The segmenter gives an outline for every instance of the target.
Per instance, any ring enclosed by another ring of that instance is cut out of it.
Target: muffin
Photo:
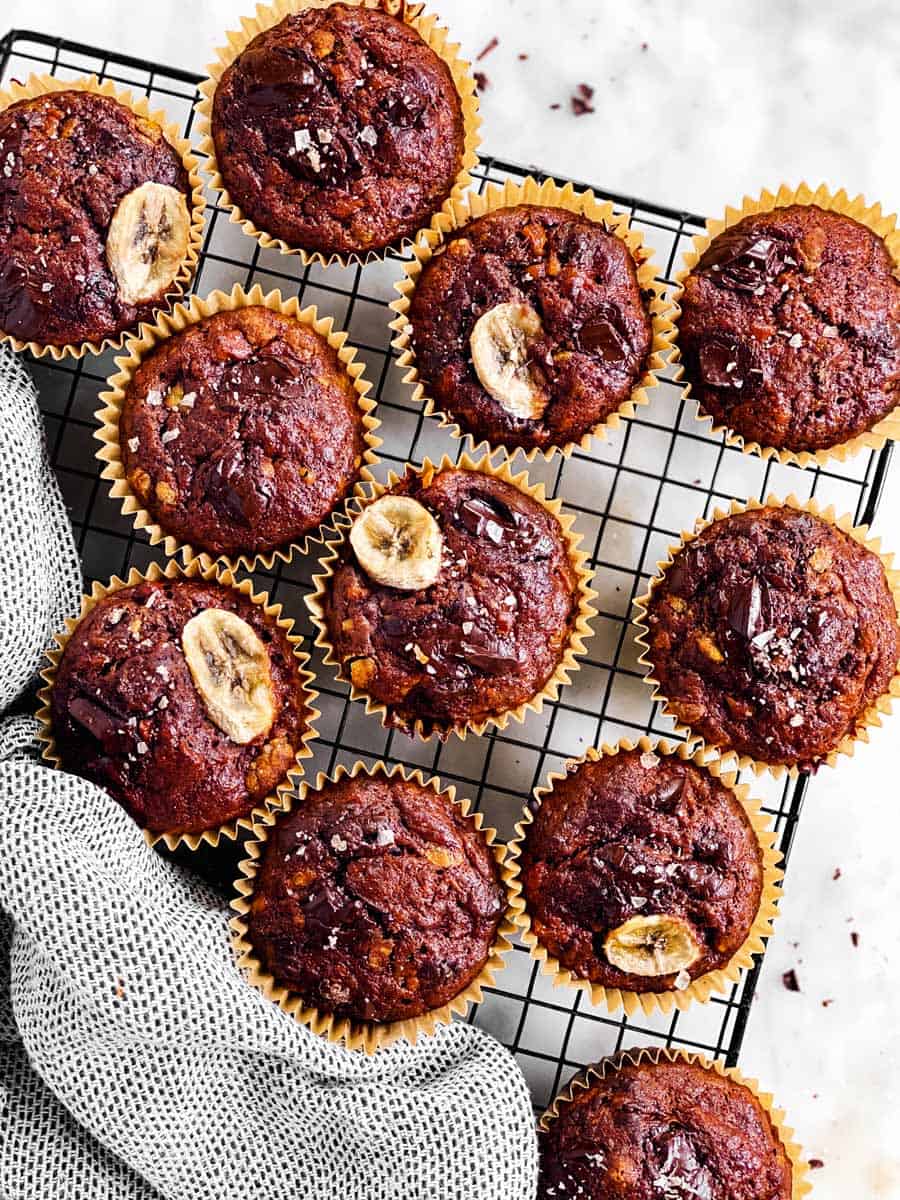
[[[418,1018],[451,1002],[476,979],[489,959],[507,903],[495,860],[484,836],[447,796],[402,776],[362,773],[323,783],[290,812],[279,816],[264,840],[247,919],[247,938],[262,970],[317,1011],[356,1022],[388,1023]]]
[[[106,788],[146,831],[158,833],[202,833],[248,815],[285,780],[309,734],[310,711],[300,662],[284,629],[258,604],[236,589],[197,579],[165,578],[126,586],[104,595],[76,625],[63,650],[50,691],[50,717],[56,753],[63,767]]]
[[[879,556],[826,519],[788,506],[768,506],[735,513],[713,522],[680,550],[646,599],[647,659],[670,712],[708,743],[769,765],[786,765],[810,772],[864,723],[866,711],[888,691],[897,668],[900,643],[895,602]]]
[[[749,215],[713,239],[685,280],[678,339],[685,375],[702,411],[750,442],[793,452],[814,452],[834,447],[870,430],[900,402],[900,282],[897,265],[882,238],[852,217],[811,204],[793,204]]]
[[[293,317],[259,304],[214,313],[159,342],[137,367],[126,388],[119,420],[121,459],[128,484],[165,532],[212,555],[255,555],[301,539],[340,506],[359,478],[365,450],[365,429],[357,391],[338,354],[321,334]]]
[[[550,509],[512,483],[486,472],[447,467],[408,474],[358,514],[324,585],[320,621],[334,655],[355,687],[386,708],[389,722],[403,730],[447,736],[452,729],[482,723],[536,698],[557,670],[569,646],[579,613],[579,579],[561,523]]]
[[[522,889],[531,929],[538,942],[578,979],[637,993],[687,989],[692,980],[727,965],[745,943],[756,920],[763,888],[763,852],[753,825],[735,793],[707,770],[681,758],[634,747],[571,765],[565,778],[557,778],[535,808],[533,822],[525,826],[520,861]]]
[[[541,1161],[538,1200],[621,1200],[664,1200],[669,1197],[733,1198],[743,1200],[792,1200],[795,1166],[766,1107],[749,1087],[696,1061],[659,1057],[607,1067],[602,1076],[591,1070],[586,1088],[575,1087],[571,1097],[558,1104],[557,1115],[545,1117],[539,1138]]]
[[[653,295],[641,293],[634,256],[625,241],[599,222],[561,207],[520,204],[494,209],[451,233],[422,269],[409,305],[410,341],[420,382],[437,407],[477,440],[523,449],[559,447],[579,440],[627,401],[647,366],[653,338],[649,302]]]
[[[100,342],[148,319],[173,289],[190,250],[192,185],[179,152],[168,142],[161,127],[109,96],[76,89],[50,92],[15,102],[0,112],[0,331],[22,341],[57,347]]]
[[[257,228],[291,246],[328,255],[374,252],[415,234],[452,193],[463,163],[465,135],[462,103],[450,68],[410,24],[380,9],[337,3],[293,13],[255,37],[221,75],[212,100],[211,128],[218,168],[230,199]]]

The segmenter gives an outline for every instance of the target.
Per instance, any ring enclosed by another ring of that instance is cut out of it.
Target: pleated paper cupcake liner
[[[273,793],[251,808],[246,815],[199,833],[143,831],[150,846],[163,842],[170,851],[182,845],[193,851],[202,845],[217,846],[222,838],[235,841],[240,831],[251,831],[254,822],[264,819],[273,807],[281,807],[304,775],[302,761],[312,756],[310,744],[317,736],[315,724],[321,714],[314,706],[318,693],[313,688],[314,676],[307,668],[310,656],[301,650],[302,638],[293,632],[294,620],[281,616],[282,605],[270,603],[267,593],[254,591],[250,580],[235,581],[231,573],[214,565],[193,561],[182,568],[176,561],[169,561],[164,568],[154,562],[145,573],[132,568],[124,580],[115,575],[105,586],[95,582],[90,593],[83,596],[80,614],[77,618],[67,618],[64,629],[54,635],[55,646],[45,652],[49,665],[40,672],[45,683],[38,693],[40,706],[36,715],[41,725],[38,738],[42,745],[42,758],[59,769],[66,769],[58,753],[53,731],[50,702],[57,670],[67,644],[79,623],[107,596],[145,581],[154,582],[164,579],[200,579],[226,586],[244,595],[283,631],[298,663],[306,712],[306,730],[296,751],[294,763]]]
[[[633,620],[638,630],[635,640],[641,650],[638,663],[646,669],[645,682],[651,687],[653,700],[659,703],[664,714],[676,720],[675,730],[693,745],[706,745],[716,750],[725,764],[735,763],[738,769],[750,768],[758,776],[768,773],[778,780],[786,776],[796,778],[800,773],[797,766],[760,761],[734,751],[729,745],[705,739],[684,723],[661,690],[660,682],[655,678],[648,640],[647,611],[653,594],[680,551],[710,525],[729,516],[766,507],[789,507],[822,519],[845,533],[880,558],[897,611],[900,615],[900,571],[893,569],[893,554],[882,554],[880,538],[869,538],[867,525],[855,526],[849,514],[837,515],[832,504],[823,509],[814,498],[803,503],[791,494],[783,501],[770,494],[763,504],[754,498],[745,503],[732,500],[728,509],[716,508],[711,518],[698,518],[693,533],[683,530],[680,541],[669,547],[666,559],[658,561],[647,592],[635,599],[636,614]],[[855,732],[843,736],[839,742],[817,765],[835,766],[841,755],[852,757],[857,742],[868,742],[870,729],[881,726],[881,717],[890,713],[893,699],[900,696],[900,667],[891,680],[887,691],[857,717]]]
[[[577,192],[571,182],[562,187],[549,178],[542,184],[530,176],[518,184],[509,179],[502,185],[491,185],[482,193],[471,192],[449,204],[415,246],[412,259],[406,264],[403,278],[394,285],[400,296],[389,306],[398,314],[389,326],[396,334],[392,344],[399,354],[397,365],[405,371],[404,382],[413,385],[413,399],[424,406],[425,415],[438,417],[440,425],[455,438],[467,442],[473,452],[489,446],[503,449],[509,456],[519,452],[531,464],[539,455],[549,462],[557,452],[567,459],[575,449],[589,450],[594,438],[602,439],[621,425],[621,418],[633,416],[637,407],[650,403],[648,392],[660,383],[655,373],[665,366],[672,344],[674,329],[669,302],[664,298],[664,285],[657,277],[651,251],[643,245],[642,235],[632,227],[628,215],[616,211],[611,203],[597,199],[591,191]],[[415,290],[424,268],[452,233],[489,212],[522,204],[558,207],[601,224],[627,245],[636,266],[641,291],[653,293],[648,306],[652,327],[652,341],[647,361],[627,400],[577,441],[540,448],[507,447],[467,432],[428,393],[428,386],[420,377],[416,361],[409,312]]]
[[[774,1096],[762,1091],[756,1081],[745,1076],[735,1068],[727,1068],[718,1060],[711,1060],[702,1055],[679,1050],[647,1047],[626,1050],[603,1059],[579,1072],[557,1096],[538,1121],[538,1129],[546,1133],[552,1123],[559,1117],[561,1108],[613,1072],[627,1066],[638,1066],[642,1063],[658,1063],[662,1061],[688,1064],[699,1067],[731,1080],[749,1091],[755,1098],[767,1116],[773,1131],[785,1152],[792,1169],[792,1200],[800,1200],[813,1190],[808,1178],[809,1165],[800,1146],[795,1142],[793,1130],[787,1126],[784,1111],[775,1107]]]
[[[613,745],[603,744],[598,752],[592,748],[581,758],[567,763],[567,770],[624,751],[634,750],[666,756],[673,755],[709,773],[735,795],[751,824],[758,840],[763,879],[757,914],[744,941],[724,966],[699,976],[683,989],[664,992],[641,992],[607,987],[578,976],[548,951],[533,931],[521,877],[521,859],[528,828],[534,821],[534,810],[526,805],[509,846],[505,877],[512,895],[522,902],[515,919],[523,941],[535,959],[542,964],[542,973],[553,977],[553,986],[568,986],[585,991],[593,1005],[605,1005],[612,1013],[622,1009],[628,1019],[640,1012],[647,1016],[657,1012],[668,1015],[675,1009],[683,1011],[696,1002],[706,1003],[713,994],[727,992],[740,978],[741,972],[753,966],[755,956],[762,955],[778,911],[783,871],[778,867],[782,857],[776,848],[776,838],[758,802],[750,797],[750,787],[737,784],[737,772],[725,770],[716,760],[709,761],[702,747],[692,751],[684,742],[674,745],[664,740],[654,742],[642,736],[636,743],[624,738]],[[548,774],[546,784],[534,790],[537,806],[556,784],[566,778],[566,772]]]
[[[291,245],[260,228],[245,215],[229,194],[218,162],[212,131],[212,110],[215,91],[225,71],[258,35],[278,24],[286,17],[313,8],[328,7],[334,0],[276,0],[271,5],[257,4],[255,16],[241,18],[241,30],[226,33],[228,45],[217,49],[217,61],[207,68],[209,77],[199,85],[200,98],[196,106],[200,150],[206,157],[206,169],[212,178],[212,185],[219,193],[221,206],[229,210],[229,221],[240,225],[247,235],[255,238],[263,249],[274,249],[285,255],[298,255],[303,265],[362,265],[385,258],[390,252],[404,252],[421,236],[422,230],[380,249],[362,252],[328,254]],[[472,181],[470,172],[477,165],[480,121],[475,81],[468,63],[459,58],[459,46],[448,41],[448,31],[437,24],[438,16],[424,14],[425,5],[404,0],[343,0],[347,3],[385,11],[401,19],[413,28],[449,69],[460,100],[464,127],[464,146],[458,172],[449,196],[439,211],[443,211],[466,190]]]
[[[465,1016],[471,1004],[481,1003],[484,987],[493,987],[497,973],[505,966],[504,956],[512,949],[510,938],[515,930],[512,918],[515,903],[508,895],[508,906],[498,926],[487,960],[478,975],[447,1004],[418,1017],[392,1022],[365,1022],[342,1018],[306,1005],[301,996],[280,984],[264,968],[254,952],[246,919],[252,904],[256,877],[270,831],[279,819],[279,812],[271,811],[254,823],[254,837],[246,846],[249,857],[240,863],[241,875],[235,883],[236,896],[231,905],[237,914],[231,921],[238,964],[251,984],[297,1021],[331,1042],[340,1043],[350,1050],[360,1050],[369,1055],[402,1038],[414,1044],[420,1036],[432,1034],[439,1025],[448,1024],[455,1015]],[[357,760],[349,770],[340,764],[331,776],[319,772],[314,784],[302,782],[296,802],[288,796],[282,806],[284,814],[302,805],[310,792],[346,777],[353,778],[361,774],[371,777],[379,775],[415,783],[447,798],[484,838],[492,853],[502,880],[506,853],[504,843],[496,841],[496,829],[484,827],[482,813],[472,811],[468,798],[457,799],[455,787],[445,787],[438,777],[425,777],[420,770],[410,771],[398,765],[391,768],[379,760],[370,768]]]
[[[823,184],[813,190],[803,182],[796,190],[782,184],[775,193],[764,189],[758,198],[745,196],[740,207],[727,207],[723,218],[708,221],[704,232],[693,237],[692,248],[687,251],[674,278],[675,288],[672,299],[675,328],[671,362],[679,364],[674,375],[675,381],[684,382],[683,398],[691,396],[691,384],[686,382],[678,339],[678,327],[685,282],[714,238],[747,217],[794,205],[812,205],[847,216],[865,226],[882,238],[900,271],[900,234],[896,216],[883,214],[879,203],[869,205],[861,194],[851,199],[843,188],[833,193]],[[695,417],[711,435],[724,434],[726,444],[748,454],[757,455],[766,460],[774,459],[784,465],[794,464],[802,468],[813,465],[826,466],[830,461],[845,462],[864,449],[879,451],[888,442],[900,439],[900,403],[869,430],[831,447],[814,451],[795,451],[769,446],[745,438],[703,411],[699,405]]]
[[[578,548],[583,536],[573,531],[575,517],[562,511],[561,500],[547,498],[543,484],[532,485],[524,471],[514,475],[506,461],[496,466],[489,457],[476,461],[464,453],[457,462],[445,455],[438,465],[426,458],[422,466],[414,471],[427,483],[442,471],[457,469],[476,471],[504,481],[530,497],[553,515],[559,523],[577,581],[578,610],[566,648],[556,668],[542,689],[526,702],[480,720],[428,730],[420,719],[415,721],[410,733],[425,742],[434,736],[443,741],[453,733],[464,740],[468,733],[479,735],[492,726],[501,731],[513,720],[522,723],[530,713],[541,712],[545,701],[556,701],[561,687],[569,683],[579,668],[578,657],[585,653],[585,641],[592,633],[590,622],[597,612],[592,603],[597,594],[590,585],[593,573],[586,565],[588,556]],[[338,668],[338,678],[350,684],[351,700],[364,702],[367,714],[379,714],[386,729],[398,724],[388,707],[349,680],[331,642],[325,611],[325,598],[343,546],[347,540],[352,522],[349,518],[338,524],[337,537],[326,539],[326,552],[319,561],[320,573],[313,576],[314,591],[305,598],[313,623],[318,631],[314,644],[325,651],[324,662]],[[404,477],[391,471],[386,485],[374,484],[371,499],[376,499],[395,486]],[[355,501],[357,513],[363,506],[359,501]]]
[[[168,292],[155,311],[159,313],[170,307],[174,299],[187,291],[196,269],[202,242],[205,210],[204,184],[199,171],[198,160],[190,144],[162,110],[151,111],[146,96],[133,96],[129,90],[118,88],[109,81],[100,82],[95,75],[72,80],[65,80],[49,75],[32,74],[24,85],[12,80],[7,90],[0,92],[0,112],[13,104],[49,93],[64,91],[83,91],[113,99],[142,119],[155,123],[161,128],[166,140],[179,155],[188,175],[191,189],[189,242],[186,256]],[[120,348],[131,331],[127,330],[97,342],[88,340],[78,344],[42,344],[35,341],[24,341],[0,330],[0,343],[7,342],[17,351],[27,350],[38,358],[49,354],[56,362],[65,358],[79,359],[88,354],[98,355],[109,348]]]
[[[381,423],[375,416],[376,402],[368,397],[372,386],[364,377],[364,365],[344,331],[334,329],[332,317],[319,317],[314,304],[301,310],[296,296],[284,300],[279,289],[265,294],[258,283],[248,292],[236,283],[229,294],[216,290],[204,299],[195,295],[185,303],[176,304],[171,313],[161,315],[154,325],[143,325],[140,336],[129,338],[124,355],[116,359],[117,372],[107,380],[107,389],[98,396],[104,405],[95,414],[101,426],[94,436],[103,444],[96,457],[105,464],[100,477],[111,481],[110,498],[122,500],[122,516],[132,518],[134,530],[145,530],[151,546],[162,543],[167,555],[180,554],[186,563],[199,559],[206,566],[214,561],[232,571],[264,569],[273,571],[276,560],[289,564],[294,553],[305,554],[313,543],[321,543],[335,516],[343,512],[350,496],[366,494],[364,486],[374,478],[370,469],[378,461],[377,450],[382,440],[375,433]],[[358,478],[350,493],[319,526],[296,541],[270,551],[235,555],[218,555],[177,539],[148,511],[126,477],[122,460],[119,424],[129,384],[144,359],[164,341],[215,313],[259,305],[294,319],[316,331],[337,354],[357,394],[365,446]]]

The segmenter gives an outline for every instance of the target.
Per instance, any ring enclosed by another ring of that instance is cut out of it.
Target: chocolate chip
[[[785,989],[794,992],[800,992],[800,988],[796,973],[794,969],[790,969],[782,974],[782,980]]]
[[[851,940],[853,947],[858,947],[860,943],[860,936],[858,932],[853,931],[850,935]]]

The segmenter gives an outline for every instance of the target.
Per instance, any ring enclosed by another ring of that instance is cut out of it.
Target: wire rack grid
[[[646,733],[671,736],[671,724],[651,702],[637,660],[630,620],[631,606],[670,543],[700,516],[736,498],[794,493],[802,499],[815,495],[867,523],[874,517],[891,449],[827,469],[801,470],[742,454],[697,422],[695,406],[668,377],[643,408],[617,432],[564,460],[533,463],[528,472],[573,512],[596,574],[598,616],[580,669],[556,703],[501,732],[442,744],[416,742],[368,717],[313,651],[322,718],[309,774],[359,759],[420,766],[455,784],[508,837],[532,788],[593,744]],[[522,945],[517,944],[496,984],[467,1018],[498,1037],[517,1056],[539,1108],[583,1065],[622,1048],[638,1045],[683,1047],[736,1063],[760,967],[752,968],[729,993],[670,1016],[622,1016],[591,1005],[582,992],[554,987]],[[193,289],[201,294],[239,282],[295,293],[348,330],[376,390],[382,427],[381,478],[389,468],[457,452],[462,445],[420,412],[392,361],[387,307],[402,269],[399,255],[364,268],[303,268],[298,259],[259,248],[209,196],[203,251]],[[108,578],[163,557],[132,530],[100,479],[94,434],[97,396],[114,364],[111,353],[73,363],[33,360],[51,458],[68,505],[87,581]],[[91,72],[144,94],[190,134],[198,75],[31,32],[12,31],[0,43],[0,83],[44,71],[69,80]],[[593,188],[628,214],[655,252],[657,267],[666,281],[703,220],[696,216]],[[307,635],[311,632],[303,599],[316,564],[312,555],[255,576]],[[777,830],[787,858],[807,782],[780,784],[764,779],[751,782]],[[475,186],[544,173],[485,155],[475,174]],[[193,858],[199,869],[233,879],[233,865]]]

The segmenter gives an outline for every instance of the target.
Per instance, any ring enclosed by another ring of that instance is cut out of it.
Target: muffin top
[[[681,550],[650,597],[647,613],[649,657],[668,706],[681,721],[712,744],[728,748],[765,763],[792,765],[810,771],[856,728],[866,709],[888,690],[900,653],[897,612],[879,556],[827,521],[786,506],[752,510],[715,521]]]
[[[234,589],[202,581],[164,580],[128,586],[102,598],[77,626],[65,647],[51,692],[51,718],[56,747],[64,767],[108,789],[143,828],[156,832],[202,832],[247,814],[276,788],[294,762],[310,719],[299,663],[283,630],[257,605]]]
[[[249,939],[265,970],[282,985],[298,993],[307,1006],[359,1021],[388,1022],[416,1017],[447,1004],[479,974],[489,956],[506,903],[495,861],[485,840],[447,797],[400,777],[359,775],[313,790],[290,814],[279,817],[265,844],[248,921]]]
[[[452,727],[480,721],[528,701],[541,691],[564,655],[577,615],[577,579],[559,521],[543,505],[511,484],[482,472],[448,468],[424,479],[412,470],[384,497],[363,509],[340,553],[326,597],[325,611],[330,641],[351,682],[388,708],[391,722],[407,730],[419,720],[425,732],[446,735]]]
[[[412,298],[409,319],[418,372],[427,394],[469,434],[511,447],[550,447],[578,440],[627,400],[646,366],[652,339],[651,322],[637,278],[636,264],[626,243],[601,224],[563,209],[523,205],[493,210],[453,233],[424,268]]]
[[[663,1061],[621,1065],[576,1094],[572,1101],[559,1103],[559,1114],[540,1135],[541,1157],[540,1200],[665,1200],[690,1196],[703,1200],[791,1200],[793,1167],[765,1109],[749,1088],[698,1064]]]
[[[320,334],[293,318],[259,305],[215,314],[161,342],[139,365],[126,391],[120,422],[122,460],[129,484],[166,532],[213,554],[254,554],[287,544],[318,526],[343,500],[358,476],[365,447],[362,416],[356,391],[337,354]]]
[[[745,941],[758,911],[762,886],[762,853],[755,833],[742,805],[733,792],[706,771],[678,758],[635,749],[578,764],[545,794],[526,833],[521,860],[523,888],[533,932],[550,953],[577,976],[608,987],[641,992],[660,992],[687,986],[692,979],[726,964]]]
[[[0,330],[19,339],[47,345],[77,344],[111,337],[149,318],[171,289],[189,247],[191,187],[180,157],[158,126],[109,97],[75,90],[53,92],[15,103],[0,112]]]
[[[219,168],[232,200],[257,227],[293,246],[326,254],[376,251],[423,228],[450,195],[463,158],[464,130],[460,100],[449,68],[408,23],[376,9],[337,3],[291,15],[255,38],[221,76],[213,101],[212,128]]]
[[[687,378],[702,410],[746,439],[781,449],[812,452],[836,446],[874,427],[900,400],[900,285],[895,264],[883,240],[863,225],[846,216],[811,205],[794,205],[747,217],[715,238],[685,282],[679,338]]]

